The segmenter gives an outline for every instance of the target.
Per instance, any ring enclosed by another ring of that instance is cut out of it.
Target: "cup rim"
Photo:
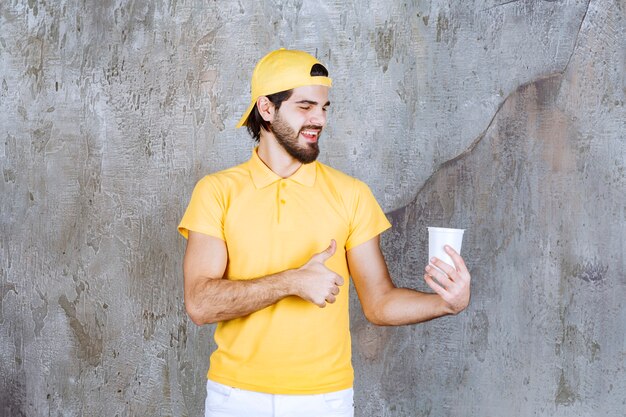
[[[447,228],[439,227],[427,227],[429,232],[432,231],[447,233],[462,233],[466,230],[464,229]]]

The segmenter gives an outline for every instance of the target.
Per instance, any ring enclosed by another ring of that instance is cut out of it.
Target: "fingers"
[[[329,246],[323,251],[313,256],[312,259],[313,259],[319,262],[323,263],[334,255],[336,251],[336,240],[332,239]]]
[[[342,286],[344,284],[344,280],[342,276],[337,274],[336,273],[335,280],[335,285],[338,286]]]
[[[321,308],[325,308],[327,304],[332,304],[336,302],[336,296],[339,292],[339,289],[336,287],[333,288],[323,301],[314,302],[317,306]]]
[[[445,295],[446,291],[442,286],[435,282],[431,275],[425,274],[424,279],[428,286],[434,291],[438,294],[443,297]]]
[[[452,258],[454,265],[458,271],[463,272],[467,272],[467,268],[463,259],[453,248],[448,245],[445,245],[444,249],[448,255]]]
[[[446,288],[451,281],[456,281],[458,278],[458,274],[456,270],[451,266],[441,260],[433,257],[430,261],[430,264],[426,265],[426,272],[438,281]],[[436,266],[437,268],[433,267]]]
[[[341,290],[335,285],[329,289],[327,294],[324,300],[320,301],[314,302],[318,307],[322,308],[326,307],[326,303],[331,304],[335,303],[337,299],[337,296]]]
[[[323,251],[313,255],[309,261],[299,269],[305,278],[307,283],[304,291],[301,297],[312,302],[320,308],[325,308],[327,303],[335,303],[340,292],[339,287],[344,284],[344,278],[323,264],[336,253],[337,247],[336,241],[332,239],[328,247]]]
[[[446,303],[450,314],[456,314],[465,309],[469,305],[470,291],[470,282],[471,278],[461,257],[455,252],[447,251],[451,256],[456,255],[458,259],[452,258],[457,268],[456,269],[437,258],[430,259],[432,264],[427,265],[424,279],[428,286],[440,296]]]

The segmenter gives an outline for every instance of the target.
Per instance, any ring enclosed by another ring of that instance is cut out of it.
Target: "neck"
[[[302,165],[302,163],[294,158],[285,151],[283,147],[279,144],[271,133],[265,134],[262,133],[260,139],[259,146],[257,152],[258,156],[264,163],[268,167],[275,173],[282,178],[287,178],[294,174]]]

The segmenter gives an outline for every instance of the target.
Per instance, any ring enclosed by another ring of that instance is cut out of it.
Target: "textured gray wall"
[[[367,323],[354,296],[352,314],[357,416],[624,416],[626,408],[626,279],[624,236],[626,232],[626,4],[625,0],[558,1],[267,1],[59,1],[9,0],[0,2],[0,212],[0,416],[197,416],[201,413],[212,328],[196,328],[184,315],[181,270],[184,241],[175,231],[194,184],[202,176],[248,159],[252,145],[245,132],[232,129],[248,101],[249,76],[254,63],[269,50],[283,46],[311,51],[327,64],[334,80],[330,124],[323,142],[322,160],[369,183],[395,226],[383,239],[385,255],[397,285],[425,289],[420,277],[426,258],[426,225],[449,225],[467,228],[463,251],[473,276],[473,301],[465,313],[417,326],[384,329]]]

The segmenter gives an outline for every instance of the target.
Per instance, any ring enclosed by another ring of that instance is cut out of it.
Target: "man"
[[[397,325],[421,322],[461,311],[468,305],[470,294],[470,276],[461,257],[451,249],[447,248],[456,266],[433,260],[440,271],[427,265],[424,280],[436,293],[430,294],[394,287],[379,245],[379,234],[391,227],[368,187],[363,183],[316,161],[320,136],[325,124],[331,80],[325,67],[306,52],[281,49],[270,53],[259,61],[252,75],[252,100],[237,127],[245,125],[258,144],[249,162],[205,177],[197,184],[178,230],[188,239],[184,262],[184,293],[187,312],[196,325],[218,323],[215,333],[217,348],[211,357],[207,385],[206,416],[220,417],[231,416],[261,417],[268,416],[352,416],[353,370],[351,364],[347,282],[351,275],[367,319],[378,325]]]

